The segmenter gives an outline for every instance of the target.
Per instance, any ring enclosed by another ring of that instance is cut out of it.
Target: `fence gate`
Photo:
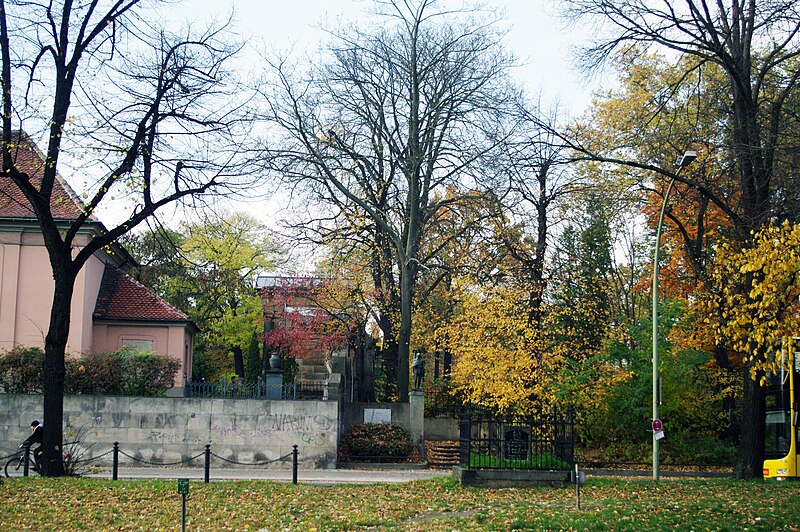
[[[574,413],[570,409],[564,413],[557,411],[532,415],[500,415],[474,405],[466,405],[460,409],[460,460],[462,468],[471,469],[503,469],[572,470],[574,463]]]

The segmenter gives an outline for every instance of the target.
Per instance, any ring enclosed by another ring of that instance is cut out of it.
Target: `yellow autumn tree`
[[[701,303],[708,308],[706,323],[715,330],[718,341],[725,341],[749,363],[751,377],[763,383],[763,372],[775,371],[780,363],[779,350],[783,338],[795,336],[800,328],[800,300],[800,225],[784,221],[781,225],[773,224],[754,234],[752,247],[737,250],[732,244],[723,244],[718,251],[713,279],[718,292]],[[748,286],[750,290],[742,291],[741,286]],[[723,319],[716,321],[718,314]]]
[[[452,374],[454,387],[469,401],[503,412],[530,412],[550,407],[552,394],[548,392],[551,380],[549,370],[554,360],[540,355],[538,332],[528,324],[528,291],[513,287],[497,287],[470,289],[461,283],[455,283],[460,304],[459,311],[445,327],[450,349],[456,361]]]

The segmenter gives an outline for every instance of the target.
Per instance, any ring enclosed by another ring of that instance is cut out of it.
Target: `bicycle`
[[[31,472],[42,475],[41,469],[35,460],[31,451],[26,452],[25,449],[22,449],[9,458],[4,467],[4,473],[6,477],[20,477],[25,476],[25,459],[28,458],[28,473],[31,474]],[[63,457],[65,471],[73,471],[78,461],[71,447],[67,450],[67,446],[74,446],[80,442],[78,441],[63,443],[65,450]]]
[[[20,477],[25,475],[25,462],[27,457],[28,463],[28,472],[32,471],[41,475],[41,471],[39,466],[35,461],[31,452],[27,452],[24,450],[20,450],[7,461],[4,468],[5,477]]]

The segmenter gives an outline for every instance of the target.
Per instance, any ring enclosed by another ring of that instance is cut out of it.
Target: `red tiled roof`
[[[188,316],[159,297],[149,289],[138,282],[126,273],[111,265],[106,265],[93,316],[94,319],[110,319],[148,321],[190,321]]]
[[[24,132],[18,132],[18,142],[12,145],[11,152],[18,170],[28,175],[32,185],[38,189],[41,185],[42,173],[44,166],[44,157],[35,144]],[[0,175],[0,218],[34,218],[34,213],[28,201],[19,189],[12,181],[10,177]],[[51,198],[51,211],[54,219],[69,220],[75,219],[82,211],[84,207],[83,203],[60,175],[56,175]]]

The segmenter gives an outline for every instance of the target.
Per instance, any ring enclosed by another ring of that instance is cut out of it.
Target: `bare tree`
[[[513,276],[517,280],[530,288],[529,307],[529,322],[538,330],[542,324],[544,296],[547,290],[548,276],[548,251],[554,234],[562,222],[560,213],[569,209],[578,195],[586,192],[589,188],[569,164],[570,156],[565,146],[554,132],[559,118],[558,106],[545,110],[540,99],[533,103],[520,103],[517,112],[519,118],[515,124],[514,132],[502,145],[501,156],[495,159],[506,182],[504,196],[499,198],[495,219],[497,245],[512,262],[516,270],[499,273]]]
[[[300,183],[350,219],[350,226],[372,230],[377,283],[397,283],[400,303],[396,381],[398,398],[404,402],[408,396],[409,346],[415,283],[421,265],[420,248],[428,226],[439,210],[462,195],[444,195],[446,187],[476,189],[478,161],[498,144],[504,106],[512,94],[504,74],[511,60],[502,50],[492,20],[481,21],[466,12],[443,11],[441,2],[430,0],[380,2],[385,11],[377,26],[368,29],[344,28],[334,34],[335,41],[326,57],[304,82],[296,80],[285,62],[272,63],[282,91],[268,98],[272,103],[270,119],[283,133],[282,143],[271,159],[271,165],[294,183]]]
[[[650,2],[635,0],[567,0],[566,5],[567,15],[574,19],[587,18],[600,24],[597,41],[583,49],[582,58],[587,69],[595,69],[614,51],[651,47],[674,54],[696,58],[693,69],[713,64],[725,73],[729,97],[726,121],[729,141],[725,147],[730,163],[730,172],[736,179],[736,189],[721,195],[687,173],[680,175],[664,170],[665,166],[656,163],[628,161],[616,154],[591,152],[577,142],[574,146],[594,160],[611,161],[658,172],[696,189],[727,216],[735,230],[735,237],[746,246],[752,231],[760,228],[773,214],[773,206],[787,185],[776,180],[775,166],[780,157],[782,138],[787,132],[786,104],[796,95],[800,71],[796,66],[800,48],[800,7],[796,1],[772,0],[733,0],[728,3],[689,0],[680,4],[668,1]],[[745,380],[739,461],[736,470],[737,476],[745,478],[760,477],[763,457],[765,404],[764,390],[745,372]],[[688,70],[674,85],[664,87],[664,95],[676,94],[689,77]],[[747,365],[756,364],[764,354],[760,353]]]
[[[176,33],[158,29],[137,0],[0,2],[0,50],[2,57],[3,116],[2,175],[23,193],[41,228],[55,283],[49,326],[45,340],[44,381],[44,461],[48,476],[64,475],[61,455],[65,364],[64,360],[69,331],[71,302],[76,278],[88,259],[165,206],[234,189],[242,169],[238,139],[243,133],[242,102],[230,97],[233,84],[224,67],[238,48],[230,45],[230,35],[220,28]],[[85,177],[100,176],[85,186],[85,200],[74,219],[58,219],[53,189],[66,156],[79,160]],[[46,139],[43,169],[35,176],[18,164],[18,156],[29,147],[23,129],[34,138],[39,134]],[[124,213],[123,221],[110,229],[98,224],[94,212],[117,197],[117,211]]]

